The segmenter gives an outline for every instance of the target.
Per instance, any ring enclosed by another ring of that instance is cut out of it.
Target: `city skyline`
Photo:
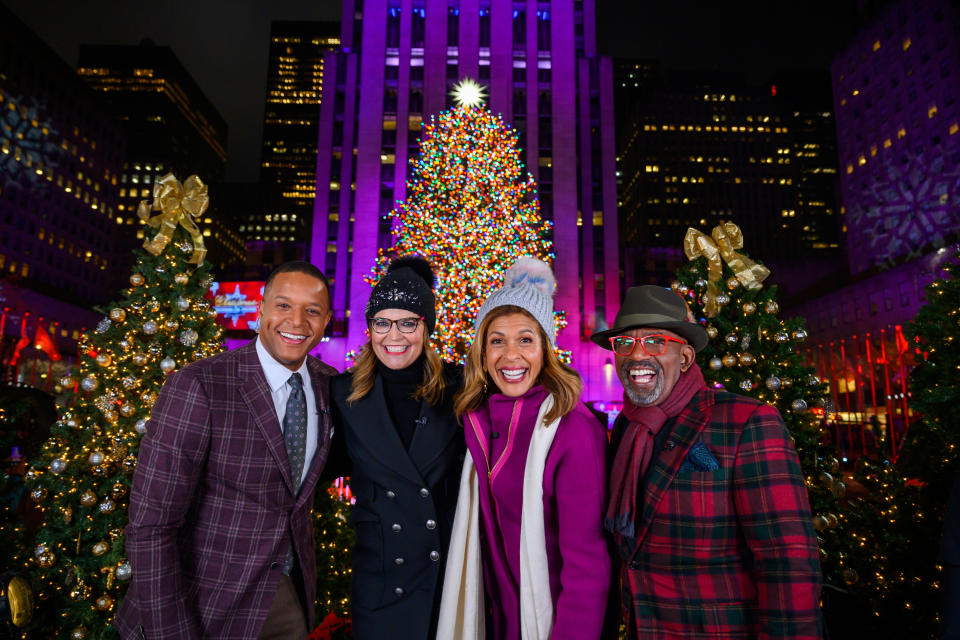
[[[272,20],[332,21],[340,19],[340,2],[303,3],[296,0],[283,0],[267,4],[248,0],[227,4],[211,2],[199,9],[181,0],[168,3],[161,12],[148,5],[131,5],[120,0],[103,0],[94,6],[64,3],[58,0],[7,0],[3,2],[70,65],[75,68],[80,44],[135,44],[148,37],[160,45],[170,46],[227,121],[231,135],[226,179],[232,182],[255,182],[259,172],[264,107],[263,92],[267,82],[270,26]],[[855,20],[857,3],[853,0],[836,3],[817,0],[800,8],[752,1],[713,7],[685,1],[664,6],[599,4],[597,9],[598,53],[610,56],[660,59],[667,67],[721,69],[764,75],[777,70],[818,68],[828,75],[830,60],[848,36]]]

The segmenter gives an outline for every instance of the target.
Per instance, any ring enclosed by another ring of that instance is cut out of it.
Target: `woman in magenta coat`
[[[464,389],[455,399],[455,411],[463,422],[469,454],[465,462],[445,578],[437,638],[480,640],[490,637],[498,640],[599,639],[609,590],[610,561],[602,529],[605,500],[605,430],[579,399],[583,382],[574,370],[560,362],[556,354],[552,293],[555,282],[548,266],[533,258],[522,258],[506,273],[505,286],[488,297],[478,314],[476,337],[467,358]]]

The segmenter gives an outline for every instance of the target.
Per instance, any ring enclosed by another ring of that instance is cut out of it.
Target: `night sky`
[[[125,0],[1,0],[74,68],[80,44],[135,44],[149,36],[159,45],[169,45],[229,124],[228,180],[257,180],[267,63],[270,20],[339,20],[339,0],[169,0],[150,3]],[[775,71],[828,69],[831,57],[854,30],[856,0],[790,2],[726,2],[598,0],[598,41],[605,55],[659,59],[666,68],[711,69],[742,72],[761,80]]]

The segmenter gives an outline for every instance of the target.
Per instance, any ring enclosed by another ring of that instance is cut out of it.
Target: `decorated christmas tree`
[[[148,235],[121,300],[111,305],[94,331],[83,336],[78,347],[81,356],[77,395],[73,404],[64,409],[40,455],[27,473],[28,491],[43,510],[44,522],[25,563],[32,567],[44,615],[38,616],[42,637],[84,639],[117,637],[110,622],[132,574],[123,550],[129,490],[141,436],[149,429],[149,414],[167,375],[190,362],[221,351],[221,330],[214,324],[214,311],[202,297],[211,281],[202,235],[194,222],[208,207],[207,187],[194,175],[182,185],[170,174],[155,183],[153,204],[142,203],[138,214],[147,224]],[[74,386],[74,380],[61,380],[64,386]]]
[[[952,486],[960,470],[960,312],[960,250],[955,250],[954,260],[941,266],[944,275],[927,286],[925,305],[904,332],[919,353],[909,379],[909,407],[914,414],[896,463],[864,464],[860,470],[866,484],[883,497],[875,526],[883,532],[881,543],[876,549],[875,583],[881,605],[874,608],[878,628],[893,637],[936,638],[940,597],[941,572],[938,557],[945,506]]]
[[[449,361],[463,361],[473,337],[474,320],[486,295],[501,286],[503,273],[521,256],[531,255],[550,263],[553,258],[549,221],[541,220],[534,179],[524,171],[516,132],[482,104],[482,88],[466,79],[454,91],[459,105],[432,118],[424,128],[412,177],[407,186],[407,199],[394,209],[393,249],[380,252],[378,263],[368,281],[372,284],[381,276],[392,256],[419,254],[430,262],[437,277],[437,326],[432,342],[442,357]],[[565,325],[562,312],[557,314],[558,330]]]
[[[832,447],[825,446],[820,415],[828,389],[797,351],[808,335],[800,318],[780,319],[775,286],[763,287],[770,270],[742,254],[743,241],[740,229],[731,222],[718,224],[710,236],[691,228],[686,235],[684,250],[690,261],[679,269],[672,287],[686,298],[696,319],[705,325],[710,341],[697,357],[708,383],[771,404],[779,410],[796,446],[805,477],[820,548],[820,557],[826,584],[845,589],[858,588],[861,575],[868,579],[873,573],[872,558],[861,549],[868,543],[868,534],[860,534],[863,522],[857,509],[844,502],[847,489],[840,473],[839,462]]]
[[[311,640],[326,640],[350,636],[351,550],[353,546],[354,533],[348,522],[350,510],[349,491],[342,479],[338,479],[327,491],[324,487],[318,487],[313,510],[316,552],[317,580],[317,600],[315,614],[318,626],[311,635]]]

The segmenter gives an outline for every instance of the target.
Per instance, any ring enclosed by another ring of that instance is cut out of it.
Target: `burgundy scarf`
[[[639,483],[644,477],[653,458],[655,438],[666,421],[676,416],[685,408],[696,393],[706,387],[702,372],[695,362],[687,371],[682,373],[671,393],[661,404],[641,407],[632,403],[624,392],[623,412],[629,422],[616,453],[610,478],[609,502],[603,525],[610,532],[633,538],[635,534],[635,511],[637,504],[637,491]]]

